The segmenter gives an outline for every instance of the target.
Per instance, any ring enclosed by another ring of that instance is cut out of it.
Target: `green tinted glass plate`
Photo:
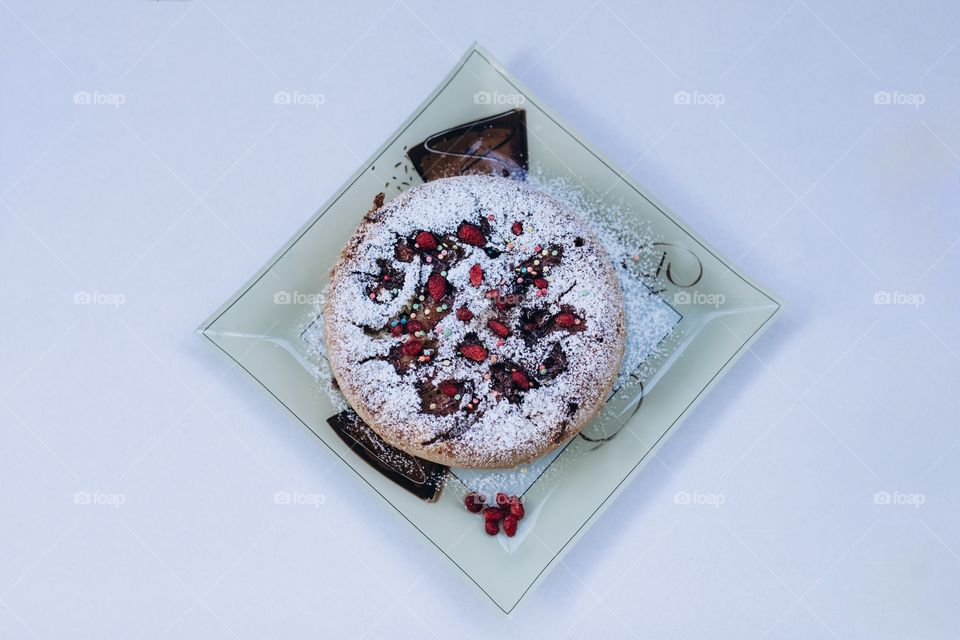
[[[339,457],[504,612],[510,612],[550,570],[644,466],[684,418],[781,312],[782,302],[729,263],[534,96],[482,48],[474,44],[424,103],[271,260],[201,326],[198,334],[239,366]],[[660,271],[665,290],[658,295],[675,313],[676,323],[647,379],[635,379],[612,398],[599,418],[583,431],[591,439],[577,438],[551,458],[532,464],[519,485],[528,511],[515,538],[486,536],[476,517],[462,507],[463,484],[477,482],[475,473],[455,470],[461,482],[451,482],[435,503],[424,502],[391,481],[350,450],[328,425],[327,419],[337,412],[310,371],[314,365],[300,335],[339,252],[378,192],[385,191],[388,200],[419,180],[411,170],[408,186],[391,181],[394,164],[406,161],[405,150],[439,131],[515,107],[526,110],[530,169],[547,178],[570,180],[595,198],[630,212],[638,228],[649,228],[659,239]],[[613,424],[622,428],[615,439],[598,446]]]

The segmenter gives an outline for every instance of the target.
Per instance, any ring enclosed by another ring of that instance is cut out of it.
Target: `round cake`
[[[366,215],[332,270],[323,309],[323,328],[328,358],[338,387],[359,416],[389,444],[417,457],[447,465],[472,468],[504,468],[531,461],[568,441],[600,411],[618,374],[626,339],[620,287],[610,258],[586,225],[569,207],[525,183],[491,176],[462,176],[431,181],[411,189]]]

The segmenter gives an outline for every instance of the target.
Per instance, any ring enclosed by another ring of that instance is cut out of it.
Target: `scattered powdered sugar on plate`
[[[537,173],[532,173],[527,177],[530,183],[556,199],[566,203],[583,217],[610,255],[620,283],[627,329],[626,349],[614,391],[626,384],[630,378],[644,380],[649,377],[649,367],[656,366],[658,358],[668,346],[666,339],[681,317],[655,292],[663,289],[663,283],[657,279],[663,254],[654,247],[659,238],[652,233],[647,223],[637,221],[636,214],[623,207],[590,196],[583,188],[563,179],[548,179]]]
[[[326,353],[326,349],[323,334],[323,320],[321,311],[325,298],[325,289],[317,296],[314,310],[310,320],[299,332],[307,354],[315,363],[312,372],[320,387],[326,394],[335,410],[339,412],[351,408],[344,396],[336,387],[332,371]]]

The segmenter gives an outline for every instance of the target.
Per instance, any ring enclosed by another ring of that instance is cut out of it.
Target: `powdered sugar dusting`
[[[627,333],[626,347],[615,389],[620,388],[631,378],[647,380],[650,376],[649,367],[656,365],[665,348],[664,337],[669,335],[679,320],[679,315],[657,295],[656,291],[662,290],[664,284],[657,278],[664,252],[657,249],[657,244],[661,239],[652,233],[647,224],[637,222],[637,215],[627,207],[608,203],[604,199],[591,196],[580,186],[563,179],[547,178],[535,171],[528,176],[528,181],[542,191],[567,204],[584,218],[609,254],[621,287]]]
[[[505,466],[540,455],[569,439],[595,412],[604,398],[622,357],[624,330],[620,293],[610,260],[589,229],[568,207],[523,183],[485,176],[469,176],[430,182],[402,194],[367,219],[348,244],[332,277],[323,314],[329,358],[346,397],[362,401],[355,408],[387,441],[417,456],[468,466]],[[453,307],[468,306],[475,318],[465,323],[449,312],[433,329],[438,341],[430,360],[401,373],[385,358],[402,339],[377,332],[404,312],[431,273],[433,267],[417,259],[405,263],[393,260],[397,240],[425,229],[439,235],[455,235],[459,224],[484,216],[490,223],[489,243],[504,253],[493,258],[476,246],[459,245],[465,255],[444,273],[456,293]],[[486,327],[495,313],[483,287],[470,286],[469,269],[479,263],[486,282],[501,286],[514,282],[519,264],[554,246],[562,247],[562,259],[543,276],[550,282],[542,295],[526,294],[518,304],[497,315],[515,329],[524,310],[544,307],[553,315],[571,307],[583,322],[582,331],[553,333],[531,345],[516,331],[501,339]],[[493,360],[511,361],[527,371],[536,371],[555,343],[560,342],[569,362],[565,372],[524,393],[521,402],[511,403],[495,394],[487,363],[470,362],[456,351],[470,332],[477,334]],[[461,410],[445,416],[421,412],[417,382],[444,379],[466,380],[473,392],[460,399]],[[403,272],[403,283],[397,292],[367,296],[364,274],[376,274],[385,260]],[[472,423],[454,439],[423,445],[466,422]],[[520,236],[510,231],[515,222],[523,224]],[[474,405],[469,415],[462,411],[468,402]]]

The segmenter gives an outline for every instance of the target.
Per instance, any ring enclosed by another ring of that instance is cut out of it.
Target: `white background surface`
[[[960,634],[960,431],[960,304],[957,293],[960,255],[960,8],[952,2],[676,2],[348,3],[181,1],[52,2],[1,0],[0,5],[0,265],[0,638],[575,637],[947,638]],[[251,382],[193,335],[192,330],[267,259],[421,101],[474,39],[726,255],[789,301],[787,313],[714,392],[544,583],[506,619],[351,472]],[[321,107],[273,104],[276,90],[324,94]],[[319,496],[320,506],[275,505],[278,490]],[[923,296],[920,306],[873,304],[880,291]],[[76,292],[121,295],[124,304],[74,304]],[[676,91],[722,99],[722,106],[674,104]],[[74,103],[78,90],[99,102],[112,93],[122,105]],[[74,504],[77,491],[123,505]],[[880,90],[922,105],[874,103]],[[913,504],[875,504],[876,491]]]

